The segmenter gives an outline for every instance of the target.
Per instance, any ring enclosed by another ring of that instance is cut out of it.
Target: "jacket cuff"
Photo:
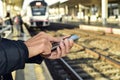
[[[31,58],[30,58],[25,62],[28,63],[35,63],[39,64],[45,59],[39,55],[38,55],[36,56],[35,56]]]

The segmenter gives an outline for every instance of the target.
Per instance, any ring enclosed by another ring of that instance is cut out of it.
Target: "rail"
[[[100,42],[101,44],[103,39],[104,43],[106,41],[110,43],[114,43],[113,41],[113,37],[112,39],[108,38],[113,36],[114,35],[109,34],[105,34],[106,35],[110,35],[112,36],[104,36],[104,34],[104,33],[97,34],[93,32],[93,33],[90,34],[90,31],[88,34],[88,31],[81,31],[81,33],[79,33],[80,31],[77,32],[76,29],[73,29],[73,33],[72,30],[68,30],[68,31],[64,29],[64,30],[65,31],[61,30],[56,33],[56,32],[47,32],[49,33],[56,36],[75,34],[80,35],[82,39],[80,41],[81,43],[75,44],[75,48],[73,48],[74,50],[70,52],[72,53],[76,53],[78,54],[73,54],[67,57],[66,57],[61,60],[52,60],[48,62],[51,69],[50,70],[51,75],[52,73],[53,78],[53,80],[55,76],[55,80],[65,80],[69,79],[74,80],[81,80],[81,77],[84,80],[84,79],[91,80],[96,79],[94,80],[101,79],[116,80],[120,80],[119,71],[120,65],[119,60],[113,57],[117,57],[117,55],[112,54],[108,52],[108,50],[103,50],[103,48],[100,48],[100,49],[94,46],[88,45],[86,45],[89,41],[100,40],[102,41]],[[67,65],[65,64],[59,64],[59,62],[62,63],[63,59],[68,63]],[[83,40],[84,42],[87,38],[88,40],[86,43],[82,44]],[[87,53],[85,54],[80,54],[79,51],[83,51],[80,53]],[[55,30],[57,29],[58,31],[59,27],[56,27]],[[62,24],[58,24],[58,26],[64,25]],[[70,65],[70,68],[67,68],[68,65]],[[118,42],[115,42],[115,44],[117,43],[118,45]],[[118,38],[115,40],[119,40]],[[53,29],[50,30],[54,30],[54,27]],[[71,70],[69,69],[74,68]],[[54,26],[56,26],[55,24]],[[106,47],[104,48],[106,49]],[[34,31],[35,33],[35,30]],[[72,32],[69,32],[70,31]],[[71,57],[72,56],[74,57]],[[73,74],[74,73],[76,74]]]
[[[61,63],[67,71],[71,76],[73,80],[83,80],[82,77],[80,77],[78,73],[76,73],[74,69],[62,58],[60,58]]]

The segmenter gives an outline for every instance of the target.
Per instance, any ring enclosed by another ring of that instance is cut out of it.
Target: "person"
[[[63,17],[64,17],[62,14],[59,20],[61,23],[63,21]]]
[[[4,19],[5,22],[4,22],[6,26],[10,25],[11,27],[11,31],[13,34],[13,25],[12,27],[13,23],[10,15],[10,11],[9,13],[8,11],[5,17],[5,21]]]
[[[13,18],[14,22],[14,26],[15,25],[18,32],[18,36],[23,36],[24,33],[22,25],[23,25],[23,21],[20,13],[18,12],[16,16]]]
[[[62,39],[67,37],[59,38],[51,36],[50,35],[45,33],[46,32],[41,32],[39,33],[33,37],[29,39],[26,41],[22,41],[20,40],[16,41],[3,38],[0,38],[0,75],[1,75],[0,79],[3,80],[12,80],[11,72],[15,70],[22,69],[24,68],[26,62],[27,63],[41,63],[45,58],[50,59],[56,59],[66,56],[67,52],[68,54],[69,52],[72,47],[74,42],[72,40],[66,39]],[[56,50],[52,51],[51,52],[52,44],[53,43],[55,42],[59,42],[60,43]]]

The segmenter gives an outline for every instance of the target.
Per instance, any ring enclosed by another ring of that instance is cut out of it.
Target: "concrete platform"
[[[79,26],[80,29],[87,30],[100,31],[107,33],[118,34],[120,34],[120,24],[116,23],[107,23],[106,25],[102,25],[102,23],[100,22],[93,22],[89,23],[81,20],[75,19],[76,20],[72,19],[74,20],[69,19],[71,20],[64,20],[61,22],[57,22],[60,23],[69,24],[77,26]]]
[[[103,24],[100,22],[93,22],[89,23],[87,22],[83,22],[80,20],[70,20],[66,21],[60,22],[61,23],[69,24],[77,26],[79,26],[80,29],[87,30],[100,31],[102,31],[106,33],[119,34],[120,34],[120,26],[117,22],[117,24],[109,23],[105,25],[101,25]]]
[[[120,27],[114,28],[113,28],[106,26],[97,26],[89,25],[85,25],[81,24],[80,26],[79,24],[79,28],[84,30],[88,30],[99,31],[105,32],[105,33],[118,34],[120,35]]]

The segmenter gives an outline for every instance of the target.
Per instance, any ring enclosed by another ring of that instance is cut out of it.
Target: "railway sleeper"
[[[120,80],[120,76],[112,76],[111,79],[114,80]]]

